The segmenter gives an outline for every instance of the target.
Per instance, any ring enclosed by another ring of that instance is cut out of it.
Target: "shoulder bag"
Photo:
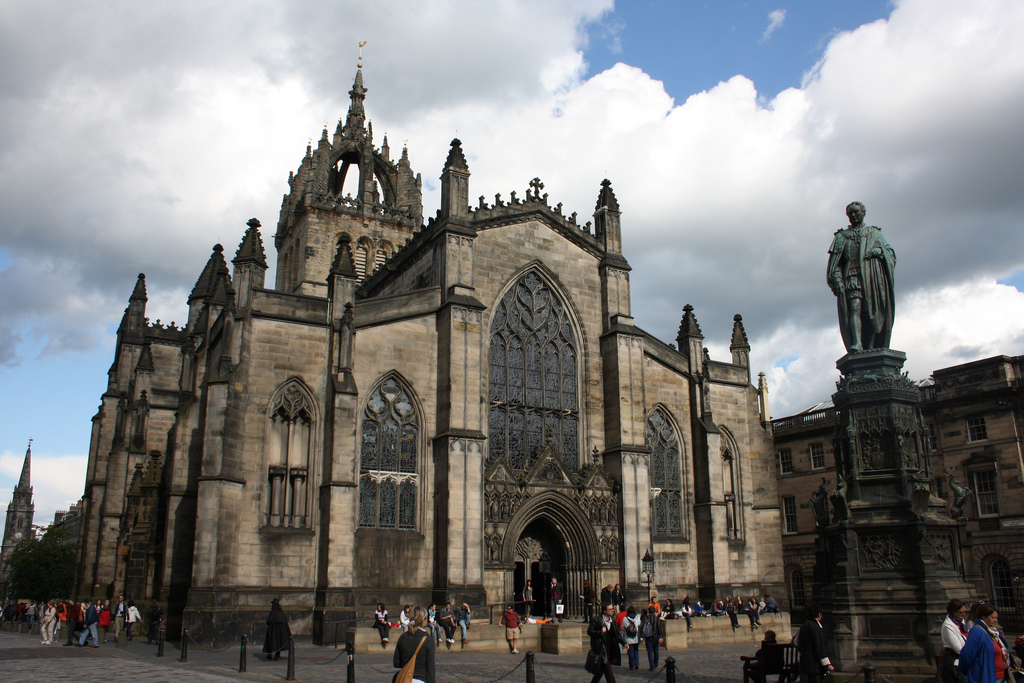
[[[416,647],[413,655],[393,677],[392,683],[412,683],[418,653],[423,644],[426,640],[428,636],[424,635]]]

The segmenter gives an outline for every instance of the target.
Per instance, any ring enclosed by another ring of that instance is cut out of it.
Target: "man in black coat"
[[[615,618],[615,607],[606,603],[602,607],[602,614],[596,615],[590,620],[587,632],[590,637],[590,648],[597,654],[598,670],[590,683],[597,683],[603,675],[608,683],[615,683],[615,677],[611,666],[621,664],[621,652],[620,645],[624,639],[620,633]]]
[[[796,637],[797,646],[800,653],[800,668],[802,679],[806,683],[822,683],[825,673],[834,670],[827,653],[824,629],[821,623],[822,615],[821,610],[818,604],[812,602],[807,604],[808,619],[802,625]]]
[[[550,585],[548,589],[549,605],[549,612],[548,617],[552,619],[557,618],[558,622],[562,624],[564,613],[558,613],[557,608],[558,605],[563,605],[563,612],[565,603],[564,587],[562,583],[558,582],[556,578],[552,577]]]
[[[273,598],[271,605],[271,610],[266,621],[267,629],[262,652],[266,655],[267,660],[278,660],[282,651],[289,651],[289,640],[291,635],[287,616],[281,607],[278,598]]]

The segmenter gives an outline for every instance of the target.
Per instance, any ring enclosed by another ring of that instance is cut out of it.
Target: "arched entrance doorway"
[[[528,606],[532,615],[554,618],[550,603],[550,585],[552,579],[557,579],[564,587],[566,578],[563,570],[565,541],[553,526],[546,519],[537,519],[527,526],[516,546],[515,570],[513,575],[514,595],[523,596],[527,580],[531,582],[533,602],[530,606],[522,603],[516,607],[524,611]]]

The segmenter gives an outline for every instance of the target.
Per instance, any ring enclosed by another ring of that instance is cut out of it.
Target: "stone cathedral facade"
[[[222,246],[216,245],[188,300],[188,320],[182,327],[147,320],[145,277],[140,275],[121,324],[108,387],[93,424],[80,549],[79,594],[128,594],[137,601],[155,598],[167,605],[170,634],[181,623],[197,638],[222,639],[263,622],[271,597],[282,599],[294,632],[320,634],[328,621],[369,617],[375,603],[466,601],[475,606],[509,601],[530,579],[537,588],[556,576],[567,587],[569,613],[579,614],[582,583],[617,584],[646,599],[640,560],[649,549],[655,559],[654,584],[667,596],[781,592],[784,586],[772,442],[764,423],[763,395],[751,383],[746,333],[735,315],[730,360],[710,360],[692,307],[685,306],[675,346],[656,339],[634,324],[619,204],[607,179],[599,185],[593,219],[584,224],[550,203],[537,178],[523,196],[470,203],[470,171],[459,141],[454,139],[441,173],[441,207],[424,224],[420,176],[412,171],[407,150],[394,162],[386,138],[378,148],[365,116],[363,74],[357,71],[348,116],[307,149],[296,173],[290,174],[273,243],[279,256],[273,288],[266,285],[267,266],[259,221],[251,220],[229,267]]]

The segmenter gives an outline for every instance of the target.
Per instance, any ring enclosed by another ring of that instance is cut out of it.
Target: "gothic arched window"
[[[722,427],[722,448],[721,453],[722,461],[722,485],[726,509],[727,537],[735,539],[742,539],[744,535],[744,519],[741,465],[737,457],[738,451],[734,439],[731,434],[726,428]]]
[[[505,457],[512,469],[521,470],[529,466],[539,450],[549,443],[561,452],[567,466],[573,471],[579,468],[578,355],[568,312],[549,286],[534,272],[528,272],[512,287],[497,304],[493,313],[489,354],[490,370],[489,459]]]
[[[359,526],[365,527],[415,529],[418,491],[418,422],[415,409],[407,393],[394,378],[388,378],[371,393],[364,410],[361,424],[359,504]]]
[[[309,520],[309,478],[310,458],[315,410],[311,395],[298,380],[290,380],[275,393],[268,412],[269,424],[268,460],[268,496],[267,518],[269,526],[290,527],[307,527]]]
[[[651,450],[649,477],[651,487],[652,525],[655,536],[684,536],[681,461],[681,447],[674,426],[659,407],[653,411],[646,423],[646,444]]]

